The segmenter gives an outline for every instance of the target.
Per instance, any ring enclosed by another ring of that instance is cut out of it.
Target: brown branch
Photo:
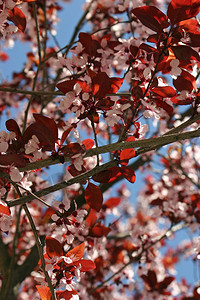
[[[200,136],[200,129],[192,131],[177,134],[177,133],[170,135],[165,135],[161,137],[156,138],[152,138],[145,140],[140,140],[136,141],[115,143],[111,145],[101,146],[103,147],[89,149],[86,153],[85,157],[86,157],[109,152],[117,150],[134,148],[142,145],[145,148],[139,148],[136,152],[136,157],[142,153],[146,153],[146,152],[160,148],[162,146],[167,145],[171,143]],[[44,196],[51,193],[59,190],[71,185],[75,183],[79,183],[100,172],[115,165],[117,165],[117,161],[112,161],[105,164],[98,166],[93,169],[89,171],[79,175],[67,181],[64,181],[54,185],[35,193],[39,197]],[[25,203],[30,201],[34,199],[34,195],[28,195],[12,201],[6,202],[10,207]],[[20,171],[24,169],[22,168]],[[38,163],[40,162],[35,162]]]
[[[84,158],[93,156],[94,155],[106,153],[118,150],[134,148],[141,148],[142,152],[141,153],[148,152],[147,147],[152,150],[171,143],[187,139],[195,138],[200,136],[200,129],[177,134],[179,133],[176,132],[182,130],[189,125],[195,122],[190,119],[178,127],[171,130],[166,133],[160,137],[151,138],[142,140],[138,140],[129,142],[119,142],[108,145],[101,146],[97,148],[93,148],[86,151]],[[52,165],[59,164],[60,162],[59,158],[54,159],[50,158],[42,160],[27,164],[25,167],[19,168],[20,172],[23,172],[51,166]],[[65,162],[71,161],[70,157],[64,156]],[[0,172],[0,177],[4,177],[7,175]],[[200,119],[200,115],[194,118],[196,120]]]
[[[117,163],[116,161],[112,161],[99,166],[98,166],[89,171],[77,176],[72,178],[67,181],[64,181],[56,184],[44,189],[34,193],[37,197],[41,197],[49,194],[59,190],[67,187],[75,183],[79,183],[86,180],[90,177],[104,170],[117,165]],[[11,200],[13,201],[8,201],[6,202],[10,207],[26,203],[35,199],[35,196],[31,195],[20,197],[19,199]]]

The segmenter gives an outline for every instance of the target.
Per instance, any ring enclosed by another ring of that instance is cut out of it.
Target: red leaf
[[[181,74],[175,80],[174,78],[173,83],[175,87],[178,91],[186,90],[190,93],[194,88],[196,91],[196,81],[195,77],[188,72],[184,70],[182,70]]]
[[[43,215],[41,220],[43,224],[47,224],[49,221],[52,215],[56,213],[55,212],[52,208],[48,208],[45,212],[44,215]]]
[[[60,143],[60,145],[63,145],[64,142],[71,131],[73,127],[71,127],[69,128],[63,132]]]
[[[91,92],[91,89],[88,84],[84,81],[76,79],[72,79],[74,80],[66,80],[61,82],[56,85],[56,86],[59,90],[65,94],[71,91],[73,91],[74,86],[77,82],[79,84],[82,89],[82,92],[86,92],[87,93]]]
[[[72,79],[74,80],[66,80],[61,82],[56,85],[57,88],[64,94],[68,93],[68,92],[73,90],[74,85],[77,83],[77,79]]]
[[[173,107],[171,105],[167,104],[168,103],[164,101],[159,99],[152,99],[156,104],[156,106],[161,108],[165,110],[170,116],[173,114]],[[172,99],[171,97],[170,101]]]
[[[154,31],[159,32],[161,32],[163,29],[168,27],[169,25],[168,19],[166,15],[161,11],[157,8],[153,6],[142,6],[144,7],[139,7],[132,10],[132,13],[140,20],[142,24]]]
[[[141,276],[142,278],[149,287],[149,288],[154,289],[157,283],[157,277],[155,272],[151,270],[149,270],[147,274],[148,275],[143,275]]]
[[[199,211],[200,209],[200,199],[197,203],[197,207]]]
[[[167,276],[167,278],[166,276],[162,282],[159,282],[159,285],[158,289],[163,290],[167,288],[171,283],[173,280],[174,282],[175,277],[171,276]]]
[[[26,25],[26,18],[24,14],[18,7],[14,7],[13,9],[9,11],[9,13],[8,20],[13,22],[19,29],[20,30],[23,32],[25,31]]]
[[[121,171],[124,178],[126,178],[129,182],[134,183],[136,179],[135,173],[134,170],[129,167],[125,166],[121,166]]]
[[[42,127],[44,126],[50,130],[50,131],[53,135],[55,139],[56,142],[58,139],[58,128],[54,120],[45,116],[42,116],[44,115],[34,113],[33,116],[35,119],[37,124],[41,125]]]
[[[98,98],[104,97],[108,92],[111,88],[111,86],[108,75],[104,72],[98,72],[96,76],[92,78],[92,84],[93,94]]]
[[[40,286],[41,285],[36,285],[36,287],[41,298],[41,300],[50,300],[52,299],[51,296],[50,288],[47,286],[42,285]]]
[[[92,231],[92,236],[98,237],[107,236],[111,230],[111,229],[101,224],[97,224],[99,225],[96,225],[92,228],[91,233]]]
[[[104,204],[103,207],[111,209],[119,205],[121,201],[122,200],[118,197],[113,197],[109,198]]]
[[[170,86],[164,86],[160,87],[156,87],[151,89],[151,90],[153,93],[158,95],[164,98],[168,98],[169,96],[169,98],[177,95],[177,94],[174,88]]]
[[[96,210],[97,212],[101,209],[103,201],[103,196],[101,191],[100,188],[92,183],[89,182],[87,188],[85,190],[85,199],[88,205],[92,208]]]
[[[179,61],[183,61],[188,60],[186,59],[200,61],[200,57],[198,53],[199,52],[197,52],[193,49],[190,47],[184,45],[180,45],[178,46],[172,46],[171,48],[173,51],[177,59],[181,60]]]
[[[81,32],[80,34],[79,32],[79,42],[83,45],[84,49],[84,51],[88,54],[90,55],[88,56],[96,56],[97,54],[97,49],[101,48],[100,47],[100,46],[99,42],[95,40],[87,33],[85,33]]]
[[[0,60],[3,61],[7,61],[9,58],[9,56],[7,55],[8,54],[2,51],[0,51]]]
[[[95,210],[91,209],[90,210],[90,211],[86,218],[86,221],[88,225],[88,227],[91,227],[96,223],[97,219],[96,213]]]
[[[10,209],[8,205],[4,206],[3,204],[0,204],[0,213],[3,214],[10,216],[11,214]]]
[[[99,109],[104,110],[108,110],[112,107],[110,106],[113,106],[115,102],[107,98],[102,99],[98,100],[98,101],[95,105],[96,108]]]
[[[127,160],[131,159],[131,158],[135,157],[135,150],[132,148],[128,149],[125,149],[121,151],[120,156],[120,161]]]
[[[86,169],[83,165],[81,169],[82,170],[77,170],[74,165],[69,165],[68,168],[67,167],[69,173],[74,177],[83,173],[86,172]]]
[[[109,89],[108,94],[112,93],[116,93],[120,88],[123,83],[124,79],[125,78],[112,77],[114,78],[110,78],[109,80],[111,85],[110,91]]]
[[[10,119],[6,121],[6,126],[7,130],[12,131],[16,134],[16,138],[19,139],[21,139],[21,132],[18,125],[16,121],[12,119]]]
[[[106,169],[108,170],[105,170],[101,172],[100,172],[97,174],[92,176],[92,179],[97,182],[101,183],[105,183],[109,182],[109,181],[112,176],[112,171],[110,169]]]
[[[200,32],[193,33],[189,32],[188,31],[187,35],[189,39],[190,40],[186,43],[192,47],[200,47]]]
[[[22,167],[26,166],[27,162],[22,155],[14,153],[8,153],[10,154],[7,154],[3,155],[5,154],[0,155],[0,164],[4,166],[13,165],[20,168],[21,167]]]
[[[110,168],[97,174],[92,176],[92,179],[97,182],[102,183],[107,183],[112,182],[122,175],[121,172],[121,171],[120,167],[113,167],[111,168]]]
[[[61,149],[62,153],[67,154],[65,155],[69,155],[71,156],[75,154],[84,153],[85,151],[85,149],[78,143],[71,143],[67,145],[62,147]]]
[[[51,151],[55,149],[55,143],[56,141],[54,136],[49,128],[45,126],[41,126],[40,124],[34,123],[33,123],[25,130],[22,140],[24,144],[27,144],[30,139],[31,139],[33,135],[36,135],[40,143],[44,150],[49,151]]]
[[[78,261],[76,264],[76,262],[73,264],[78,266],[81,265],[81,267],[80,271],[82,272],[86,272],[88,271],[96,268],[95,263],[93,261],[84,259],[82,259]]]
[[[196,16],[199,13],[200,9],[200,1],[198,0],[172,0],[169,5],[168,8],[167,15],[171,21],[172,24],[176,24],[181,21],[189,19]]]
[[[73,262],[77,262],[75,261],[82,259],[83,255],[84,255],[85,245],[86,244],[82,243],[81,244],[77,246],[71,250],[67,252],[65,256],[71,258]]]
[[[197,20],[195,19],[188,19],[190,20],[185,20],[180,22],[179,25],[180,28],[186,30],[184,31],[194,32],[192,33],[197,32],[198,32],[199,24]]]
[[[89,120],[93,121],[95,123],[99,123],[99,114],[97,112],[93,112],[93,113],[88,115]]]
[[[77,295],[78,293],[74,290],[70,291],[66,290],[64,291],[56,291],[56,295],[58,300],[62,300],[63,299],[68,300],[72,299],[73,295]]]
[[[171,101],[175,104],[180,105],[189,105],[193,103],[194,101],[194,99],[190,97],[186,97],[188,98],[182,100],[178,98],[179,96],[178,94],[177,97],[174,97],[169,100]]]
[[[57,240],[51,237],[47,236],[45,239],[46,247],[46,251],[49,257],[52,258],[56,256],[60,256],[59,257],[63,255],[63,248],[61,243]]]
[[[94,145],[94,140],[90,139],[86,139],[82,141],[82,144],[85,146],[86,150],[91,149]]]

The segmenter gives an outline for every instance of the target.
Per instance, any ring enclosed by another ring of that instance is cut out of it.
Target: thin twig
[[[50,205],[40,198],[35,194],[33,193],[29,190],[22,186],[21,184],[17,183],[16,184],[17,186],[24,190],[28,193],[32,195],[35,199],[39,200],[41,203],[50,208],[54,211],[55,211],[56,214],[61,217],[62,215],[60,212]]]

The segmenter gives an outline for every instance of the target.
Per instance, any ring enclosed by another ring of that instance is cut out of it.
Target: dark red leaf
[[[103,196],[101,191],[100,188],[92,183],[89,182],[87,188],[85,190],[85,199],[88,205],[92,208],[96,210],[97,212],[101,209],[103,201]]]
[[[194,88],[196,91],[196,81],[195,77],[188,72],[184,70],[182,70],[181,74],[175,80],[174,78],[173,83],[175,87],[178,91],[186,90],[190,93]]]
[[[34,135],[37,137],[40,143],[42,148],[47,151],[51,151],[55,149],[55,144],[56,140],[54,136],[49,128],[45,126],[41,126],[40,124],[34,123],[33,123],[26,129],[23,135],[22,142],[25,144],[29,143],[28,142],[32,137]]]
[[[112,107],[110,106],[113,106],[115,102],[109,99],[105,98],[103,99],[98,100],[98,101],[95,105],[96,108],[99,109],[104,110],[108,110]]]
[[[151,89],[151,90],[153,93],[158,95],[164,98],[166,98],[176,96],[177,93],[176,92],[174,88],[170,86],[162,86],[160,87],[156,87]]]
[[[181,61],[188,60],[186,59],[200,61],[200,57],[198,53],[199,52],[197,52],[193,49],[192,48],[185,45],[181,45],[177,46],[172,46],[171,48],[173,51],[177,59],[179,59]]]
[[[24,14],[18,7],[14,7],[13,9],[9,11],[8,20],[13,22],[19,29],[20,30],[23,32],[25,31],[26,25],[26,18]]]
[[[78,143],[71,143],[67,145],[62,147],[61,150],[62,153],[66,155],[70,155],[70,156],[81,153],[83,154],[85,151],[84,147],[82,146]]]
[[[101,183],[105,183],[109,182],[109,181],[112,176],[112,171],[108,169],[106,170],[105,170],[97,174],[92,176],[92,179],[97,182]]]
[[[92,179],[97,182],[102,183],[107,183],[112,182],[122,175],[121,172],[120,167],[114,167],[110,168],[97,174],[92,176]]]
[[[17,139],[21,139],[21,132],[18,125],[15,120],[11,119],[10,119],[6,121],[6,126],[7,130],[15,132],[16,136]]]
[[[49,257],[52,258],[56,256],[61,257],[59,256],[63,256],[63,248],[61,243],[57,240],[56,239],[49,236],[48,235],[45,239],[46,247],[46,251]]]
[[[200,32],[192,33],[188,32],[187,35],[189,39],[188,40],[187,45],[191,46],[192,47],[200,47]]]
[[[168,27],[169,25],[168,19],[166,15],[161,11],[157,8],[149,5],[149,6],[138,7],[132,10],[132,13],[140,20],[142,24],[146,26],[152,30],[157,32],[161,32],[163,29]]]
[[[25,167],[27,163],[27,159],[26,161],[25,159],[22,155],[14,153],[10,153],[8,154],[1,154],[0,157],[0,165],[6,166],[13,165],[20,168],[21,167]]]
[[[157,283],[157,277],[155,272],[151,270],[149,270],[147,274],[148,275],[143,275],[141,276],[142,278],[149,287],[149,288],[154,289],[155,289],[155,287]]]
[[[83,173],[87,171],[86,170],[84,166],[82,166],[82,169],[80,171],[76,169],[74,165],[69,165],[68,168],[67,167],[69,173],[74,177]]]
[[[126,178],[129,182],[134,183],[136,179],[135,173],[134,170],[129,167],[125,166],[121,166],[121,172],[124,178]]]
[[[64,142],[71,131],[73,127],[71,127],[69,128],[63,132],[60,143],[60,145],[63,145]]]
[[[175,277],[171,276],[169,276],[165,277],[165,279],[161,282],[159,282],[159,286],[158,289],[163,290],[167,288],[171,283],[173,280],[174,282]]]
[[[53,140],[57,141],[58,139],[58,128],[54,120],[48,117],[44,116],[43,115],[34,113],[33,115],[35,119],[37,124],[41,125],[43,127],[45,126],[53,135],[55,139]]]
[[[93,94],[98,98],[104,97],[109,91],[111,88],[111,84],[108,75],[104,72],[98,72],[96,76],[92,78],[92,84]]]
[[[156,106],[163,109],[171,116],[173,113],[173,107],[163,100],[157,99],[152,99],[156,104]],[[171,97],[170,101],[172,99]]]
[[[176,24],[181,21],[189,19],[196,16],[199,13],[200,9],[200,1],[198,0],[172,0],[169,5],[168,8],[167,15],[171,21],[172,24]]]
[[[101,48],[99,42],[93,39],[89,34],[81,32],[80,34],[79,32],[79,42],[83,45],[84,49],[85,52],[90,56],[96,56],[97,54],[97,49]]]
[[[77,83],[77,79],[72,79],[74,80],[66,80],[61,82],[56,85],[57,88],[64,94],[68,93],[68,92],[73,90],[74,85]]]

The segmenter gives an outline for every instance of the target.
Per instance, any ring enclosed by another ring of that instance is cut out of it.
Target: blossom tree
[[[56,38],[56,26],[59,20],[58,13],[69,0],[0,0],[1,61],[8,60],[7,47],[15,44],[16,39],[31,46],[26,56],[26,61],[19,72],[13,72],[10,80],[2,80],[0,87],[0,113],[4,116],[5,130],[0,131],[0,276],[1,283],[0,299],[4,300],[121,299],[200,299],[200,287],[197,279],[191,284],[186,276],[177,272],[177,263],[190,256],[197,265],[200,258],[200,241],[198,234],[200,227],[200,182],[199,175],[200,145],[199,141],[200,101],[199,79],[200,71],[200,27],[198,17],[200,9],[200,0],[174,0],[170,1],[146,0],[87,0],[83,7],[83,14],[75,27],[70,41],[62,49]],[[188,229],[189,239],[176,243],[177,231]],[[136,201],[132,200],[134,188],[142,179],[141,174],[145,179]],[[56,172],[56,183],[51,179]],[[173,246],[167,241],[172,238],[174,242]],[[15,115],[11,107],[16,109]]]

